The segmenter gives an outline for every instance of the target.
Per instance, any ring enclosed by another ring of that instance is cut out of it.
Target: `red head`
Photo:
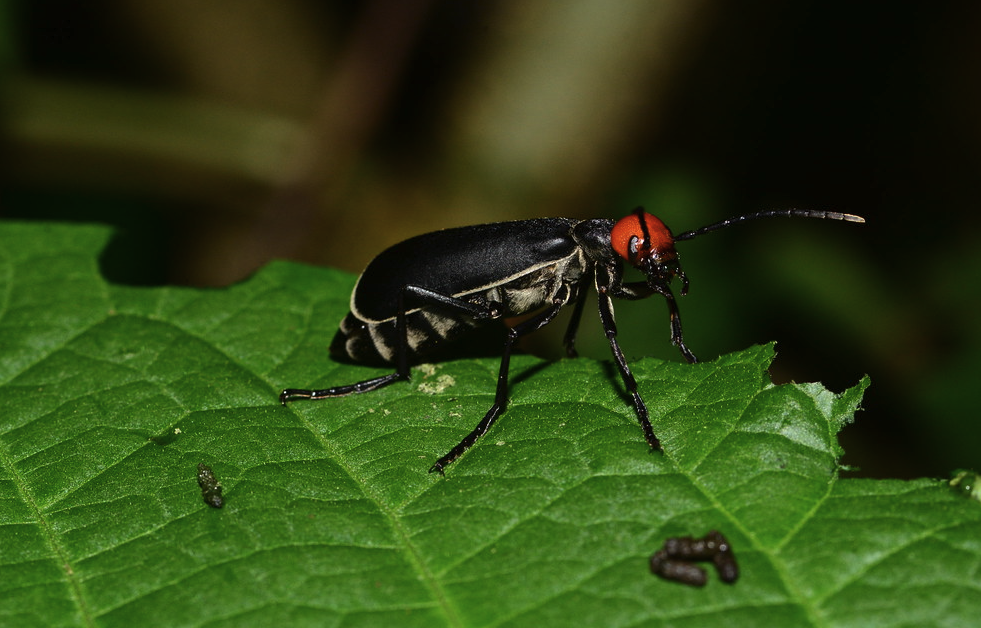
[[[611,245],[614,251],[630,264],[645,273],[648,278],[647,283],[653,289],[662,294],[673,277],[678,276],[683,281],[682,294],[687,293],[688,281],[680,266],[677,253],[674,246],[675,239],[670,230],[660,219],[646,212],[641,208],[637,208],[632,214],[618,221],[611,230]]]

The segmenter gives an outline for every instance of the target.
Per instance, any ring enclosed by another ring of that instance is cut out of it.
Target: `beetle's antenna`
[[[792,209],[784,209],[782,210],[768,210],[731,218],[691,231],[680,234],[674,237],[674,241],[687,240],[712,231],[729,227],[741,222],[763,218],[778,217],[798,217],[836,220],[860,223],[865,223],[865,219],[857,215],[827,211]]]

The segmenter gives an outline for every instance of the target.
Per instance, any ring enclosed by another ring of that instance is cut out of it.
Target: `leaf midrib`
[[[810,603],[799,587],[793,585],[793,580],[785,562],[779,558],[779,549],[800,530],[803,524],[811,519],[812,515],[825,503],[838,479],[837,469],[827,483],[825,493],[806,514],[802,515],[781,541],[771,550],[767,549],[750,529],[746,526],[727,508],[715,496],[699,479],[697,474],[688,475],[680,467],[674,456],[666,456],[676,472],[688,478],[692,485],[727,519],[751,542],[752,548],[765,557],[777,574],[790,600],[804,610],[810,624],[816,628],[829,626],[817,605]],[[764,388],[755,393],[743,407],[733,425],[738,425],[747,411],[760,396],[769,389]],[[709,456],[708,451],[692,468],[696,468]],[[720,444],[716,443],[709,452]]]
[[[300,422],[321,444],[329,456],[362,491],[363,495],[370,500],[382,515],[393,535],[405,549],[409,564],[429,591],[445,616],[449,625],[455,628],[460,628],[464,625],[461,618],[438,580],[426,565],[419,549],[413,542],[396,510],[388,506],[377,492],[371,490],[369,482],[355,471],[328,438],[300,413],[289,409]]]
[[[28,505],[36,523],[40,528],[45,541],[53,554],[51,558],[56,559],[65,575],[69,591],[79,615],[86,626],[95,627],[95,622],[83,596],[81,584],[72,565],[67,552],[60,542],[50,523],[45,517],[23,477],[17,470],[7,451],[6,447],[0,446],[0,462],[12,477],[23,500]]]

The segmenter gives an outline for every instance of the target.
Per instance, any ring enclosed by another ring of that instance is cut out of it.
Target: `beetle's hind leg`
[[[430,473],[435,472],[442,474],[445,468],[459,457],[477,441],[480,437],[486,433],[505,409],[508,401],[508,377],[510,356],[514,345],[518,338],[541,328],[551,322],[566,303],[568,294],[564,298],[561,294],[556,296],[552,305],[537,315],[508,329],[499,371],[494,403],[475,429],[445,455],[435,462],[430,469]]]
[[[286,389],[281,392],[279,399],[282,404],[299,399],[305,399],[316,400],[325,398],[345,396],[351,394],[367,392],[381,388],[396,381],[408,378],[398,372],[367,380],[353,384],[324,389],[313,390],[303,389]]]
[[[284,389],[278,398],[282,404],[296,400],[304,399],[315,400],[338,397],[377,390],[395,382],[410,379],[409,352],[406,312],[411,308],[429,305],[435,305],[456,309],[478,320],[496,318],[501,315],[501,304],[490,302],[477,304],[412,285],[408,285],[399,290],[397,312],[395,319],[396,331],[396,341],[395,356],[396,371],[388,375],[377,377],[352,384],[317,390],[299,389]]]

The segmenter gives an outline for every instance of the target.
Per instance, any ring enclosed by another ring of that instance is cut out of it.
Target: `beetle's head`
[[[647,284],[651,289],[663,295],[668,289],[668,285],[674,277],[678,277],[682,283],[681,295],[687,294],[689,282],[681,267],[670,229],[658,218],[646,212],[641,208],[637,208],[632,214],[618,221],[611,230],[611,245],[616,253],[647,276]]]

